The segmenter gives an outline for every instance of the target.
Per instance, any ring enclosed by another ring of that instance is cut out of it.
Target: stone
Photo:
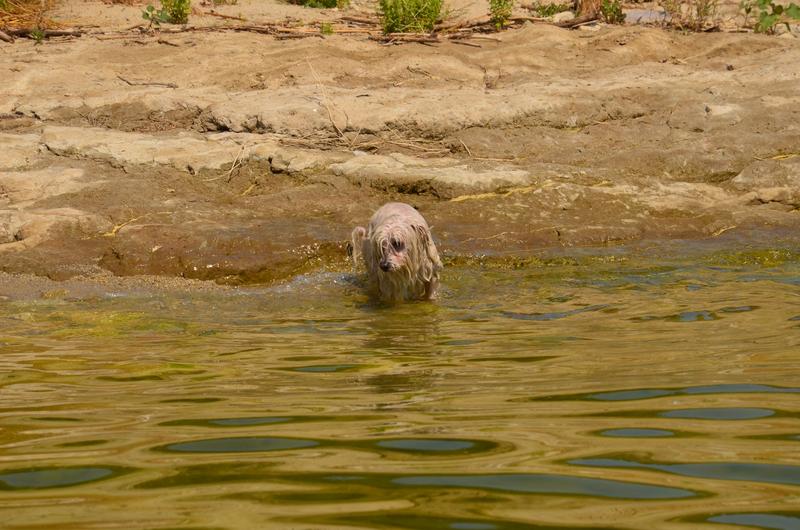
[[[36,134],[16,134],[0,133],[0,170],[8,170],[30,165],[40,152],[40,137]]]

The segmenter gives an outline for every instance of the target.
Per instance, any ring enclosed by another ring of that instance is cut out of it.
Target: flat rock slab
[[[8,170],[23,167],[32,164],[39,154],[41,146],[40,138],[38,134],[18,134],[0,133],[0,170]]]
[[[531,174],[525,170],[502,165],[493,166],[469,164],[452,158],[424,159],[397,154],[387,156],[371,155],[356,156],[342,163],[334,164],[330,167],[334,174],[345,177],[354,183],[365,184],[377,189],[394,190],[410,193],[422,193],[431,192],[440,198],[449,199],[465,193],[474,193],[489,192],[504,188],[528,185],[531,181]]]
[[[99,185],[103,181],[89,181],[81,169],[58,167],[51,167],[43,170],[8,172],[0,172],[0,253],[28,248],[36,245],[47,239],[54,228],[74,227],[96,233],[108,228],[110,224],[108,220],[72,207],[55,207],[39,204],[62,196],[77,193],[87,188]]]
[[[242,150],[253,147],[239,144],[232,140],[225,139],[213,141],[195,133],[186,132],[160,137],[152,135],[114,131],[105,129],[50,126],[44,129],[41,140],[49,150],[57,155],[108,161],[118,166],[137,165],[157,165],[168,166],[193,173],[201,169],[218,169],[227,164],[232,165]]]

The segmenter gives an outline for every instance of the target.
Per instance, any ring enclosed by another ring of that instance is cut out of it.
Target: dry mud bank
[[[169,36],[167,45],[152,37],[105,40],[89,37],[40,45],[21,41],[2,47],[0,69],[0,270],[59,278],[95,273],[167,275],[227,282],[270,281],[310,270],[347,267],[344,244],[353,225],[365,223],[373,209],[389,199],[414,203],[430,221],[445,256],[501,253],[522,256],[541,249],[612,244],[651,239],[729,237],[750,232],[792,234],[800,222],[800,39],[724,33],[687,35],[639,27],[609,27],[594,31],[568,31],[545,25],[532,25],[480,41],[480,49],[453,44],[386,46],[360,38],[337,36],[286,41],[245,33],[183,33]]]

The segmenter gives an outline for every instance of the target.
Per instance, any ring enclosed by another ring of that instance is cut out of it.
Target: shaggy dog
[[[381,300],[390,303],[408,300],[429,300],[435,297],[439,275],[442,265],[427,222],[413,207],[403,203],[387,203],[375,212],[371,219],[367,229],[358,226],[352,231],[353,260],[356,268],[361,257],[367,269],[370,288]]]

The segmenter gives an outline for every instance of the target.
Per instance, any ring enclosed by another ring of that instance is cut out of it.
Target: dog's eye
[[[405,246],[403,241],[395,239],[391,239],[391,244],[394,250],[397,251],[401,251],[403,250]]]

